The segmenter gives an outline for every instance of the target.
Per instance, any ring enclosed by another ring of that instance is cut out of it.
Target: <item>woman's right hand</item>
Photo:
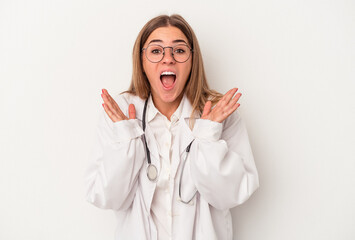
[[[123,113],[116,102],[115,101],[109,94],[106,89],[102,89],[102,93],[101,96],[104,102],[102,105],[103,106],[105,111],[110,118],[113,122],[117,122],[123,120],[134,119],[136,118],[136,114],[134,105],[132,104],[129,105],[129,118],[123,114]]]

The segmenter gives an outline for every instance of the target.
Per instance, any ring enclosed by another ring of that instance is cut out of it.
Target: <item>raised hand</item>
[[[240,105],[241,104],[237,103],[239,99],[242,94],[240,93],[234,94],[236,93],[238,89],[236,88],[232,88],[234,89],[229,90],[219,101],[211,111],[212,104],[211,101],[207,101],[204,107],[204,109],[202,114],[201,119],[208,119],[212,121],[218,122],[222,122],[237,109]]]
[[[102,105],[103,106],[105,111],[110,118],[113,122],[117,122],[122,120],[135,119],[136,115],[135,108],[133,104],[130,104],[129,107],[129,118],[125,115],[123,113],[116,102],[114,100],[109,94],[106,89],[102,89],[102,93],[101,96],[104,102]]]

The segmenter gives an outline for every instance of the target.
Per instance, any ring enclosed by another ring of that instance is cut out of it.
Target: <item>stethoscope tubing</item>
[[[142,122],[144,134],[143,135],[143,140],[146,152],[148,165],[146,170],[147,172],[147,177],[150,181],[155,182],[157,181],[158,175],[158,171],[155,165],[151,163],[150,151],[148,147],[145,135],[146,121],[146,112],[149,96],[149,94],[145,102],[143,112],[143,117]],[[195,196],[197,192],[197,190],[189,201],[184,201],[181,197],[181,182],[188,154],[189,154],[191,146],[194,140],[192,140],[186,149],[186,153],[182,168],[182,170],[179,181],[179,199],[182,203],[189,204]]]

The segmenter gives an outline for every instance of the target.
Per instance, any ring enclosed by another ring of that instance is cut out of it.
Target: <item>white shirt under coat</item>
[[[136,119],[119,121],[114,124],[104,111],[98,123],[96,143],[93,148],[91,162],[86,173],[87,193],[87,200],[96,206],[101,208],[114,210],[118,221],[115,239],[158,240],[158,231],[161,238],[206,240],[213,239],[222,239],[231,240],[233,235],[230,209],[246,201],[259,186],[258,176],[250,146],[246,129],[237,111],[235,112],[222,123],[197,118],[192,132],[188,125],[192,107],[185,95],[178,109],[171,118],[171,131],[170,136],[163,129],[166,125],[159,126],[164,120],[155,119],[160,113],[155,112],[151,101],[147,113],[147,121],[145,133],[147,141],[151,154],[151,162],[158,168],[159,179],[156,183],[148,180],[146,171],[147,163],[144,145],[142,139],[142,117],[144,101],[138,97],[125,93],[114,98],[123,112],[128,116],[128,105],[132,103],[136,109]],[[180,201],[178,191],[181,172],[186,148],[194,139],[189,153],[181,182],[182,199],[186,201],[197,191],[189,205]],[[168,141],[170,137],[170,146],[164,146]],[[163,219],[167,221],[160,224]]]
[[[172,147],[176,141],[178,128],[178,122],[181,115],[182,103],[172,115],[169,122],[166,116],[160,113],[155,106],[150,95],[147,106],[147,121],[150,125],[157,143],[161,167],[160,172],[152,202],[151,209],[151,213],[155,224],[157,228],[158,236],[158,240],[169,240],[172,236],[172,226],[174,219],[180,215],[173,209],[174,179],[171,175],[171,165],[172,157],[176,157],[175,151]],[[179,159],[174,159],[174,161],[179,161]]]

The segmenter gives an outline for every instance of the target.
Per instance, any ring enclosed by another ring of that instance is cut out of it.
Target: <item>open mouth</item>
[[[176,74],[173,72],[169,71],[165,71],[161,73],[160,78],[161,81],[164,88],[169,89],[171,89],[174,85],[176,78]]]

